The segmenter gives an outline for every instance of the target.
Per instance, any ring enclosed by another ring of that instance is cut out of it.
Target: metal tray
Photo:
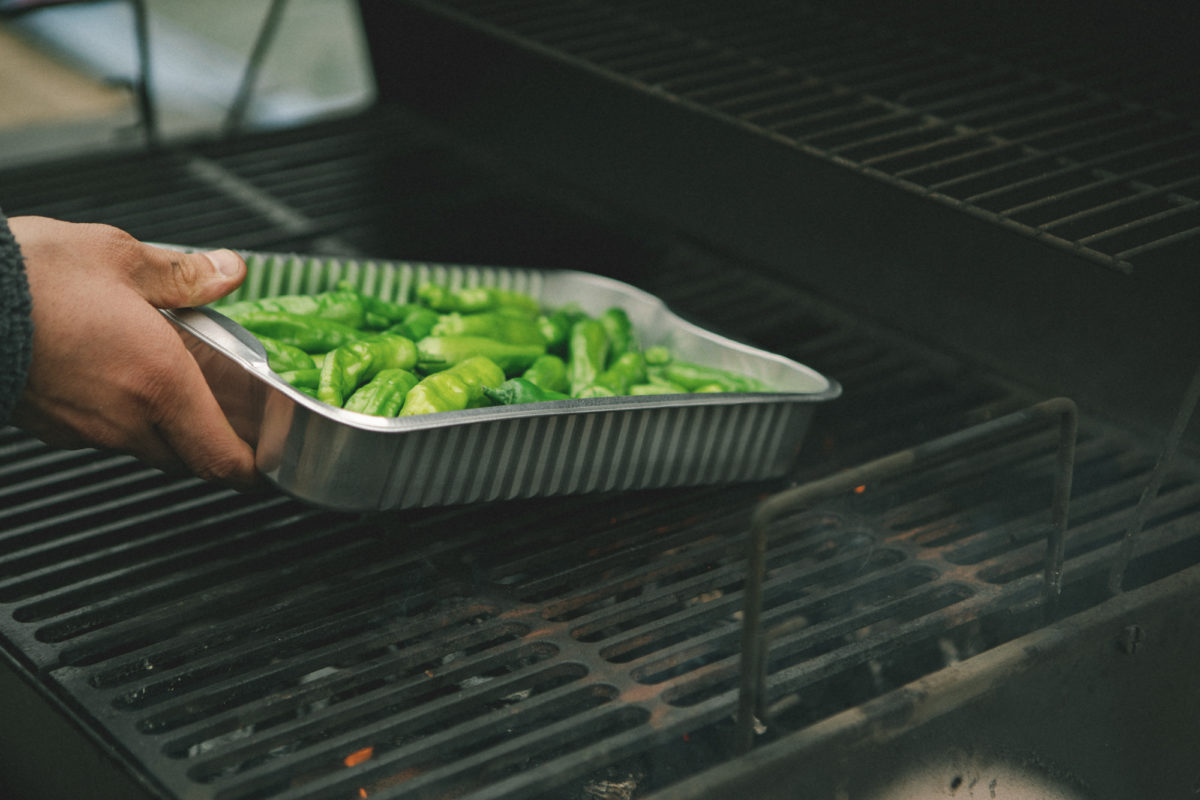
[[[707,332],[674,315],[660,300],[627,284],[585,272],[397,262],[360,261],[246,252],[248,277],[230,300],[329,290],[346,279],[366,292],[391,300],[408,301],[419,284],[430,281],[452,286],[498,286],[528,293],[550,307],[576,302],[591,314],[615,305],[627,310],[643,345],[666,344],[679,358],[745,373],[779,390],[771,393],[650,396],[566,400],[518,406],[482,408],[404,418],[372,417],[325,405],[292,388],[269,369],[263,348],[247,331],[210,307],[163,312],[179,329],[236,431],[255,446],[258,470],[283,491],[313,505],[345,511],[376,511],[552,495],[758,480],[785,475],[799,450],[816,404],[836,398],[842,390],[838,383],[794,361]]]

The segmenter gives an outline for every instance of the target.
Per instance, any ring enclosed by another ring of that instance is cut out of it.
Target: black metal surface
[[[833,4],[765,0],[747,5],[712,2],[587,0],[565,3],[542,0],[456,0],[422,4],[625,84],[741,128],[748,133],[851,170],[1050,245],[1127,271],[1143,253],[1184,245],[1200,233],[1197,92],[1194,54],[1160,39],[1155,52],[1132,67],[1127,53],[1113,59],[1106,53],[1081,66],[1077,31],[1013,20],[1026,9],[943,3],[914,12],[886,3]],[[1147,74],[1171,77],[1156,84]]]
[[[118,455],[53,451],[15,431],[4,431],[0,443],[0,635],[7,656],[144,784],[174,797],[595,797],[604,782],[633,786],[640,797],[733,760],[744,542],[753,505],[779,484],[506,503],[362,518],[311,510],[276,495],[244,496],[160,474]],[[444,260],[511,260],[588,268],[633,281],[703,323],[809,364],[844,383],[846,394],[815,422],[796,480],[816,477],[1022,408],[1039,395],[954,357],[931,351],[738,264],[669,240],[632,238],[568,207],[546,212],[530,189],[438,147],[432,134],[398,115],[382,116],[150,156],[5,172],[6,210],[112,222],[150,239],[286,249],[349,248],[356,252]],[[830,501],[772,525],[764,591],[765,618],[777,633],[767,667],[771,742],[1038,626],[1019,602],[1040,592],[1055,438],[1030,434]],[[1137,437],[1091,422],[1081,433],[1062,602],[1066,614],[1094,605],[1154,458]],[[1125,584],[1135,588],[1200,560],[1200,480],[1187,459],[1177,463],[1151,506]],[[24,766],[39,786],[54,776],[55,752]],[[537,236],[513,237],[513,221],[535,211]]]

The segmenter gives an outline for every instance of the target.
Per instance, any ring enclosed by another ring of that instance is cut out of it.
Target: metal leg
[[[226,117],[224,131],[226,135],[233,135],[242,125],[262,63],[274,37],[287,0],[272,0],[252,49],[236,94]]]
[[[753,512],[748,543],[746,587],[744,598],[739,702],[735,747],[740,754],[753,747],[756,726],[765,721],[768,641],[762,625],[762,607],[768,526],[783,513],[807,507],[820,499],[852,490],[856,486],[901,473],[929,460],[997,438],[1042,420],[1057,420],[1060,427],[1050,531],[1047,544],[1043,599],[1048,616],[1055,615],[1062,584],[1065,537],[1073,472],[1078,421],[1077,405],[1069,398],[1053,398],[1017,412],[776,494],[762,501]]]
[[[1123,537],[1117,558],[1111,567],[1107,585],[1110,593],[1115,595],[1121,592],[1125,571],[1132,554],[1136,538],[1141,531],[1151,503],[1157,496],[1168,468],[1173,461],[1183,435],[1200,399],[1200,368],[1197,368],[1185,393],[1184,398],[1164,444],[1164,448],[1153,469],[1148,483],[1140,497],[1130,524]]]
[[[155,105],[153,96],[152,71],[149,44],[149,27],[147,11],[144,0],[129,0],[134,19],[134,28],[139,70],[139,76],[136,86],[138,107],[143,126],[147,146],[151,148],[157,147],[159,140]]]

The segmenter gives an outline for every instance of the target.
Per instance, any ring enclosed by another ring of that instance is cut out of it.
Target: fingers
[[[213,396],[198,367],[185,352],[176,368],[158,382],[147,385],[148,416],[165,447],[165,451],[161,451],[145,459],[161,468],[174,462],[181,463],[190,472],[202,478],[243,491],[261,488],[261,478],[256,470],[254,453],[250,446],[235,433]]]
[[[141,249],[139,263],[131,275],[136,287],[145,299],[159,308],[177,308],[203,305],[214,301],[228,294],[240,285],[245,276],[246,267],[242,258],[232,250],[224,249],[206,252],[186,253],[138,243]]]

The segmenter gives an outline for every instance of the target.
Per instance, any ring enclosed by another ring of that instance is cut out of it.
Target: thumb
[[[234,251],[226,249],[190,253],[143,245],[145,249],[141,266],[133,272],[133,279],[142,296],[153,305],[162,308],[176,308],[202,305],[215,301],[237,288],[245,277],[246,267],[242,258]]]

